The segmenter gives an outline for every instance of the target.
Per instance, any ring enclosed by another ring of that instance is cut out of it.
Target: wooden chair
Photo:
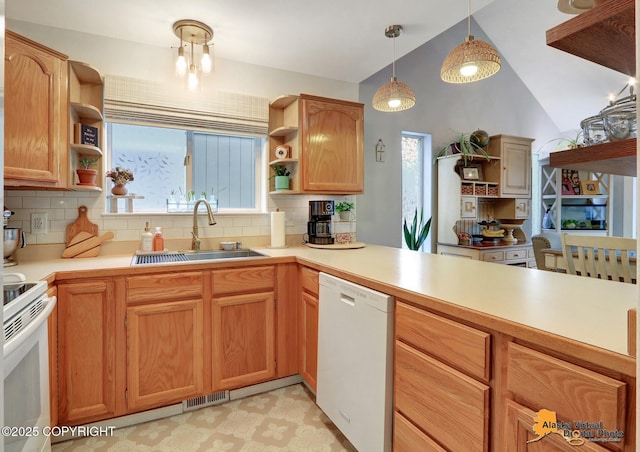
[[[597,236],[585,236],[562,233],[562,247],[564,259],[566,263],[567,273],[595,278],[632,283],[636,283],[635,264],[635,255],[637,247],[637,240],[628,238]]]

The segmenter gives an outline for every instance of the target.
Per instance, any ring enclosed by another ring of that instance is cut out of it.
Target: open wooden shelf
[[[553,152],[549,154],[549,163],[550,167],[573,169],[584,171],[598,172],[626,176],[636,177],[636,168],[637,142],[636,138],[611,142],[585,147],[563,151]]]
[[[631,76],[635,76],[635,0],[609,0],[547,31],[546,36],[548,45],[590,61]]]

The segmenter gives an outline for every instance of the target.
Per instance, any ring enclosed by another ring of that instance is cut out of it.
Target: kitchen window
[[[261,212],[263,207],[262,203],[266,171],[263,167],[268,121],[268,99],[236,93],[217,92],[207,93],[189,93],[164,83],[107,74],[105,78],[105,107],[107,147],[106,154],[109,167],[121,166],[133,171],[135,180],[127,186],[129,193],[145,197],[134,201],[135,212],[167,212],[167,199],[172,195],[177,199],[189,196],[199,199],[204,193],[209,200],[213,194],[218,200],[218,208],[224,212]]]
[[[128,185],[129,193],[145,196],[135,201],[136,212],[167,212],[167,198],[173,195],[177,200],[193,197],[197,199],[204,196],[209,200],[213,194],[218,200],[218,208],[224,210],[259,210],[261,179],[261,155],[265,139],[256,137],[204,132],[153,126],[117,123],[107,123],[108,150],[112,167],[118,166],[131,170],[136,179]]]

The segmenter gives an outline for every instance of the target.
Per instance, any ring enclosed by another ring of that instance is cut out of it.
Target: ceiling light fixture
[[[201,22],[194,20],[187,19],[178,21],[173,24],[173,32],[180,40],[180,45],[176,62],[176,73],[180,76],[188,75],[188,89],[195,90],[198,85],[198,72],[210,73],[212,69],[212,62],[209,42],[213,37],[213,31],[209,26]],[[202,46],[201,56],[199,61],[199,65],[196,63],[194,46]],[[190,46],[190,54],[188,59],[185,55],[184,47],[185,43]]]
[[[393,38],[393,52],[392,75],[391,80],[380,87],[376,92],[373,98],[373,106],[376,110],[388,112],[396,112],[412,108],[415,104],[415,96],[412,90],[407,84],[397,81],[395,74],[395,38],[399,36],[403,29],[401,25],[391,25],[385,29],[385,36],[389,38]]]
[[[469,83],[487,78],[498,72],[501,66],[501,59],[496,49],[486,42],[481,40],[475,40],[473,35],[471,35],[471,15],[470,0],[468,0],[468,34],[464,42],[451,51],[444,61],[441,70],[441,79],[446,82],[451,83]]]

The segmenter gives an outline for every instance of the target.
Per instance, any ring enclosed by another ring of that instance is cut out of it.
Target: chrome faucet
[[[216,220],[214,219],[210,204],[206,199],[200,199],[194,204],[193,221],[193,229],[191,233],[193,237],[192,242],[192,249],[196,251],[200,251],[200,240],[198,236],[198,226],[197,221],[198,207],[200,203],[204,202],[207,210],[209,225],[216,225]]]

